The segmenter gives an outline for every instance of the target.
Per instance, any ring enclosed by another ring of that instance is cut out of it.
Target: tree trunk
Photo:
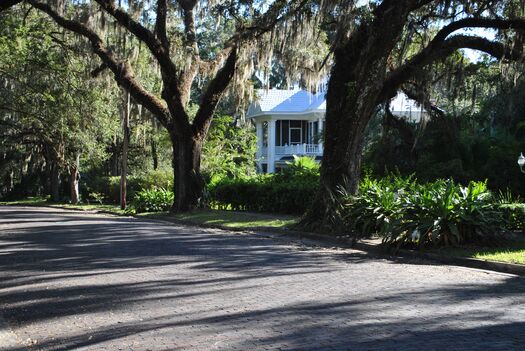
[[[156,142],[153,137],[151,140],[151,149],[153,165],[153,169],[156,170],[158,169],[158,154]]]
[[[112,145],[112,150],[111,148],[112,154],[110,159],[111,167],[111,176],[117,176],[120,174],[119,169],[119,161],[120,151],[119,142],[115,137],[115,141]]]
[[[349,193],[357,193],[360,178],[362,153],[366,128],[380,101],[380,95],[384,87],[388,58],[403,28],[403,19],[408,13],[405,9],[398,14],[392,13],[378,18],[370,24],[365,23],[342,45],[334,51],[334,64],[329,81],[326,99],[326,115],[324,153],[321,167],[320,188],[312,204],[299,225],[303,227],[336,231],[345,230],[339,210],[339,191],[342,186]],[[392,20],[397,23],[387,23]]]
[[[54,159],[52,162],[51,160],[50,175],[50,190],[51,200],[54,202],[58,202],[60,199],[60,172],[58,164]]]
[[[128,153],[130,134],[130,127],[129,123],[130,113],[130,94],[126,92],[125,97],[125,107],[123,110],[122,128],[123,130],[123,139],[121,167],[120,190],[120,206],[122,210],[126,209],[127,205],[127,179]]]
[[[203,205],[203,198],[205,185],[200,172],[200,168],[201,154],[203,141],[197,138],[190,136],[186,138],[178,137],[172,134],[171,138],[173,146],[174,191],[175,198],[172,208],[172,212],[186,212]]]
[[[74,204],[78,204],[80,199],[79,192],[79,182],[80,178],[79,165],[79,155],[77,155],[75,163],[70,167],[70,191],[71,203]]]

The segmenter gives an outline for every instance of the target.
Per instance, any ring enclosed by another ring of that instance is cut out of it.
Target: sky
[[[467,29],[455,32],[458,34],[474,35],[486,38],[490,40],[495,40],[496,31],[483,28],[475,28],[473,29]],[[472,62],[476,62],[480,60],[482,53],[476,50],[468,49],[461,49],[465,54]]]

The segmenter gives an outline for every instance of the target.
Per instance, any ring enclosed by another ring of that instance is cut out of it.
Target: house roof
[[[314,111],[320,111],[324,112],[326,108],[325,92],[321,92],[314,94],[304,90],[300,90],[296,89],[292,90],[281,90],[277,89],[263,90],[257,90],[257,100],[249,106],[247,117],[254,117],[258,115],[273,114],[300,113]]]
[[[304,90],[295,89],[291,90],[270,89],[266,90],[261,89],[256,91],[257,99],[249,106],[246,117],[250,118],[264,115],[297,114],[313,112],[325,112],[326,106],[325,91],[318,92],[316,95]],[[400,92],[390,101],[390,107],[393,114],[398,116],[407,117],[413,120],[419,120],[422,114],[426,112],[416,101],[408,98],[404,93]]]

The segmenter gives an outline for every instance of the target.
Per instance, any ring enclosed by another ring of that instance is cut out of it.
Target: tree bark
[[[379,103],[387,71],[388,57],[398,41],[410,9],[405,5],[397,5],[393,2],[384,2],[381,9],[373,22],[362,24],[347,40],[334,50],[334,64],[330,77],[326,98],[326,121],[324,133],[324,152],[321,167],[320,188],[311,207],[302,219],[300,226],[316,229],[329,229],[336,232],[344,230],[343,224],[339,211],[338,201],[340,188],[344,188],[350,195],[357,192],[360,179],[362,153],[365,135],[365,130]]]
[[[58,163],[55,159],[51,161],[50,174],[50,190],[51,200],[54,202],[58,202],[60,199],[60,172]]]
[[[172,207],[172,212],[185,212],[203,205],[203,196],[205,184],[200,172],[201,153],[203,141],[201,139],[192,137],[186,138],[172,135],[173,153],[174,185],[174,203]]]
[[[158,155],[157,146],[156,142],[152,136],[151,141],[151,150],[153,166],[153,169],[156,170],[158,169]]]
[[[79,192],[79,182],[80,178],[79,165],[79,161],[80,155],[76,155],[76,159],[74,164],[70,166],[70,191],[71,203],[74,204],[78,204],[80,199]]]
[[[125,102],[122,117],[123,115],[122,122],[123,138],[121,171],[120,186],[120,206],[122,210],[126,209],[127,205],[127,180],[128,152],[130,136],[130,127],[129,123],[130,113],[130,93],[125,93]]]

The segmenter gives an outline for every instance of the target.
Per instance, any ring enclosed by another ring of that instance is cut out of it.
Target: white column
[[[274,173],[275,171],[275,155],[276,133],[276,122],[275,120],[271,120],[269,121],[268,122],[268,145],[267,168],[267,173]]]
[[[323,150],[324,133],[324,129],[323,120],[324,116],[321,116],[318,121],[319,134],[321,135],[321,139],[319,142],[319,154],[322,155],[324,151]]]
[[[256,156],[257,168],[262,171],[262,160],[263,154],[264,136],[263,123],[261,122],[256,122],[255,125],[256,125],[256,129],[257,147]]]
[[[256,122],[256,127],[257,147],[257,152],[256,156],[258,160],[259,159],[263,157],[263,152],[264,136],[263,123],[261,122]]]

